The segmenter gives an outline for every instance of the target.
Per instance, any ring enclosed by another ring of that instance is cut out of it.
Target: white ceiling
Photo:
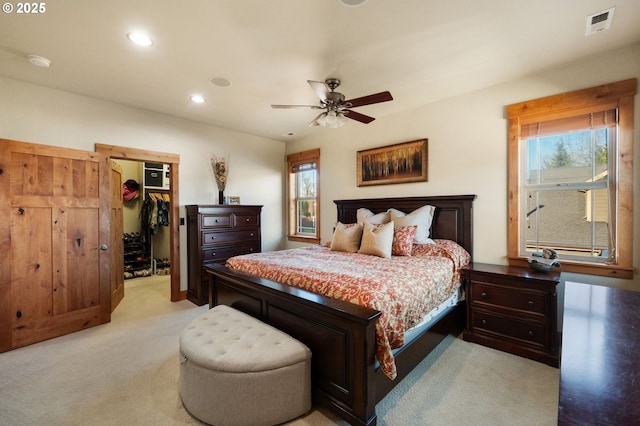
[[[318,113],[310,109],[271,109],[270,104],[318,104],[319,100],[306,81],[335,77],[343,80],[339,90],[349,99],[389,90],[395,100],[353,109],[378,118],[445,98],[504,82],[559,64],[615,48],[640,42],[640,0],[370,0],[358,7],[347,7],[334,0],[50,0],[45,2],[46,12],[39,14],[0,13],[0,76],[11,78],[278,140],[293,140],[320,129],[306,126]],[[585,37],[586,17],[616,6],[611,30]],[[130,43],[125,35],[135,29],[147,32],[155,44],[143,49]],[[25,57],[30,54],[40,55],[52,60],[50,68],[34,67]],[[210,77],[223,77],[233,82],[229,88],[217,87],[209,82]],[[198,105],[190,103],[189,96],[194,93],[204,94],[208,102]],[[350,119],[347,126],[366,126]]]

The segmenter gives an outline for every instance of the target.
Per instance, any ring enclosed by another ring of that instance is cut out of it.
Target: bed
[[[220,264],[209,264],[204,267],[210,275],[210,306],[225,304],[252,315],[286,332],[307,345],[312,350],[312,373],[314,402],[325,406],[353,425],[376,425],[375,405],[451,332],[459,332],[464,322],[464,308],[458,304],[454,304],[438,315],[437,320],[414,336],[413,340],[394,352],[396,379],[390,380],[376,361],[376,324],[381,316],[381,311],[324,296],[253,275],[236,271]],[[472,254],[473,195],[452,196],[341,200],[336,201],[338,221],[346,224],[356,222],[357,209],[365,208],[374,213],[384,212],[391,208],[409,212],[426,205],[435,206],[430,238],[454,241]]]

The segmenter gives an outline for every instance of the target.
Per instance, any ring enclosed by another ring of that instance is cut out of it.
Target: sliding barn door
[[[105,156],[97,153],[5,140],[0,140],[0,254],[2,258],[0,269],[0,351],[8,350],[94,326],[110,320],[110,277],[109,228],[110,224],[109,203],[109,180],[110,166]]]

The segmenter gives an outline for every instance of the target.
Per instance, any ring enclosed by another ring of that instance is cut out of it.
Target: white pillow
[[[335,229],[330,248],[334,251],[353,252],[353,253],[357,252],[359,248],[363,230],[362,226],[358,224],[354,224],[346,225],[338,222]]]
[[[357,211],[357,223],[363,225],[364,223],[381,224],[387,223],[391,220],[388,212],[383,212],[375,214],[368,209],[364,208],[359,208]]]
[[[378,256],[384,258],[390,258],[392,253],[392,247],[394,231],[394,226],[393,222],[388,222],[388,223],[380,225],[365,223],[362,236],[362,239],[358,253]]]
[[[396,227],[403,227],[417,225],[417,229],[414,239],[414,243],[419,244],[434,244],[433,240],[429,238],[430,234],[430,230],[433,218],[435,207],[430,205],[425,205],[408,214],[392,208],[388,210],[391,219],[395,224]]]

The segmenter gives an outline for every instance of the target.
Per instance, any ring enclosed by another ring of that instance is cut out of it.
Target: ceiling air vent
[[[615,8],[614,7],[607,10],[591,15],[587,17],[586,26],[586,30],[585,34],[586,36],[601,32],[609,29],[611,25]]]

